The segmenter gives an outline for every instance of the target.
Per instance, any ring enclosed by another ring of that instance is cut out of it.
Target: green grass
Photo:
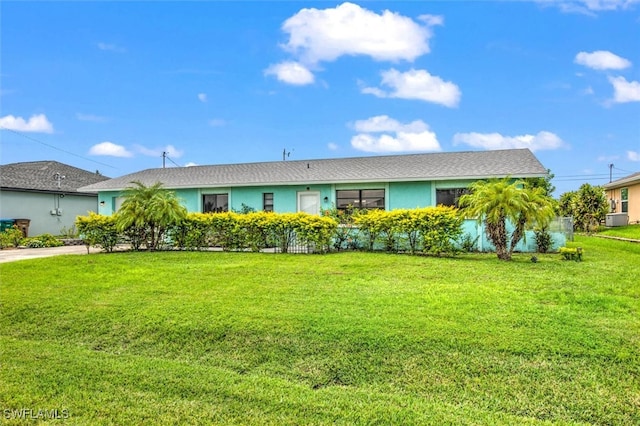
[[[289,255],[183,252],[102,254],[48,258],[0,264],[0,414],[11,425],[18,409],[64,411],[70,424],[256,424],[260,425],[341,424],[600,424],[631,425],[640,423],[640,284],[638,280],[639,244],[579,236],[571,245],[585,248],[584,262],[561,261],[558,254],[538,255],[538,263],[529,262],[530,255],[516,255],[513,262],[499,262],[494,255],[467,254],[452,259],[364,253],[317,255]]]
[[[635,224],[626,226],[607,228],[602,230],[597,233],[602,235],[633,239],[640,240],[640,224]]]

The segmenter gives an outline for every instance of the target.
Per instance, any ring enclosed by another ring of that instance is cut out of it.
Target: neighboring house
[[[507,177],[520,178],[547,176],[547,170],[528,149],[420,154],[271,162],[149,169],[83,187],[82,191],[98,193],[100,214],[110,215],[117,211],[122,201],[122,191],[136,180],[148,186],[160,181],[165,188],[173,190],[189,212],[218,212],[231,210],[240,211],[246,206],[256,210],[280,212],[306,212],[318,215],[322,209],[336,208],[344,209],[349,206],[390,210],[402,208],[408,209],[440,205],[456,205],[458,199],[472,182],[482,179]],[[472,234],[477,235],[483,233],[476,221],[467,221],[465,228]],[[485,237],[477,243],[480,250],[489,246]],[[526,250],[531,250],[531,244],[535,248],[534,238],[528,238]],[[556,246],[565,242],[562,236]]]
[[[454,205],[469,184],[479,179],[510,176],[516,178],[547,176],[547,171],[529,149],[509,150],[421,154],[272,162],[149,169],[83,187],[81,191],[98,193],[99,213],[109,215],[117,210],[121,202],[121,192],[135,180],[149,186],[159,181],[165,188],[173,190],[190,212],[241,210],[243,205],[258,210],[281,212],[306,212],[319,215],[321,209],[335,207],[342,209],[350,205],[361,208],[379,208],[389,210],[400,208],[413,208],[439,205]]]
[[[623,225],[636,223],[640,223],[640,172],[638,172],[603,185],[606,192],[606,197],[610,204],[610,213],[607,217],[608,221],[608,225]]]
[[[107,177],[54,161],[35,161],[0,165],[0,219],[17,219],[29,221],[28,234],[32,236],[48,233],[58,236],[64,228],[69,229],[74,226],[77,215],[85,215],[90,211],[97,211],[97,196],[94,192],[78,191],[80,187],[97,183],[108,179]]]

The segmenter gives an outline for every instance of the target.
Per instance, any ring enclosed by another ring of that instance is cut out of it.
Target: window
[[[626,213],[628,213],[628,188],[622,188],[621,191],[621,212]]]
[[[267,212],[273,212],[274,210],[274,194],[272,193],[263,193],[263,210]]]
[[[215,213],[228,211],[228,194],[207,194],[203,195],[203,199],[202,204],[204,213],[211,212],[215,212]]]
[[[385,193],[384,189],[371,189],[369,190],[338,190],[336,193],[337,202],[336,207],[342,210],[350,207],[366,209],[385,209]]]
[[[436,189],[436,204],[438,205],[451,206],[458,207],[458,201],[461,196],[470,192],[467,188],[454,188],[450,189]]]

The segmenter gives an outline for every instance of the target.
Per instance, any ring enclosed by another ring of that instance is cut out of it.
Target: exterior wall
[[[258,211],[263,210],[263,193],[274,193],[274,212],[297,212],[297,192],[312,191],[320,192],[321,208],[330,208],[335,201],[335,192],[334,185],[311,185],[309,186],[283,186],[271,187],[205,188],[181,189],[175,190],[176,195],[189,212],[202,212],[202,196],[206,194],[229,194],[229,209],[238,211],[242,210],[242,203]],[[110,215],[116,212],[121,202],[121,193],[117,191],[100,192],[98,199],[98,213],[105,215]]]
[[[97,212],[97,196],[65,194],[62,198],[58,193],[45,193],[21,191],[12,191],[2,190],[0,194],[0,218],[7,219],[30,219],[28,236],[34,236],[46,233],[58,236],[63,228],[69,229],[74,226],[76,217],[80,215],[87,215],[89,211]],[[59,209],[60,215],[51,213],[55,208]]]
[[[410,209],[435,205],[436,195],[436,188],[456,188],[466,186],[468,182],[454,182],[442,182],[435,185],[431,182],[404,182],[353,184],[338,184],[273,186],[240,187],[177,189],[175,193],[189,212],[202,212],[202,195],[226,193],[229,195],[229,209],[238,211],[242,210],[242,204],[259,211],[263,209],[263,193],[274,193],[274,211],[282,213],[289,212],[296,212],[298,208],[297,193],[307,191],[315,191],[320,193],[321,208],[326,209],[334,207],[336,203],[336,190],[372,189],[385,189],[385,209],[390,210],[402,208]],[[100,214],[109,215],[117,211],[120,201],[120,193],[116,191],[100,192],[98,199]]]
[[[116,198],[120,196],[119,192],[110,191],[108,192],[102,192],[98,194],[98,208],[97,213],[104,215],[110,215],[115,213]]]
[[[263,193],[274,193],[274,211],[279,213],[296,212],[298,208],[297,204],[298,202],[297,196],[298,192],[303,192],[307,191],[320,193],[321,207],[326,208],[331,207],[331,203],[335,198],[335,191],[332,191],[332,185],[315,185],[303,186],[298,185],[294,186],[260,187],[245,187],[233,188],[230,192],[230,209],[241,211],[243,202],[247,206],[259,211],[263,210]],[[326,196],[327,201],[324,200]]]
[[[606,190],[606,197],[608,201],[615,200],[616,204],[615,213],[621,213],[621,188],[628,188],[628,223],[631,224],[640,223],[640,182],[637,183],[632,183],[616,188]]]
[[[389,184],[386,194],[387,202],[389,210],[398,209],[411,209],[430,206],[434,205],[432,190],[433,185],[429,182],[393,182]]]
[[[466,219],[463,223],[463,236],[467,235],[473,240],[478,238],[476,245],[477,249],[482,252],[495,251],[494,245],[489,241],[484,224],[472,219]],[[517,244],[515,252],[536,252],[537,248],[535,238],[535,233],[532,231],[525,231],[525,237]],[[567,239],[566,235],[560,231],[556,231],[552,224],[550,232],[552,239],[552,243],[549,251],[553,252],[566,245]],[[508,229],[510,233],[514,230],[511,225]]]

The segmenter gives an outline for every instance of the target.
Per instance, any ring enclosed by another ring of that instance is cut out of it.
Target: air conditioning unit
[[[628,217],[627,213],[611,213],[606,215],[605,224],[607,227],[611,227],[626,226],[628,223]]]

